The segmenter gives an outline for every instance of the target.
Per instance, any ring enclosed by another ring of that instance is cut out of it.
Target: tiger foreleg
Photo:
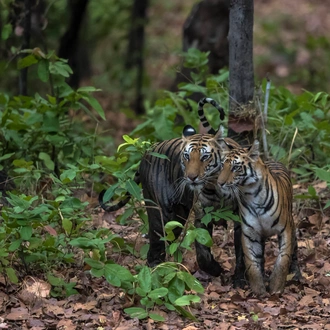
[[[234,276],[233,281],[234,287],[238,287],[243,288],[247,284],[247,280],[245,276],[246,270],[244,260],[244,256],[243,252],[241,239],[242,235],[242,228],[240,223],[236,222],[234,226],[234,241],[235,249],[236,263]]]
[[[151,229],[149,229],[149,233],[148,234],[150,243],[148,252],[147,257],[147,263],[149,267],[154,267],[161,263],[165,261],[166,257],[165,248],[165,241],[160,238],[164,236],[159,232],[154,230],[151,225]]]
[[[264,253],[264,240],[257,237],[256,233],[249,231],[248,233],[243,230],[242,239],[242,244],[244,256],[244,261],[249,282],[252,292],[257,295],[262,297],[267,295],[267,293],[263,277]]]
[[[195,241],[195,245],[197,262],[200,269],[213,276],[218,276],[223,273],[223,269],[222,268],[212,255],[210,247],[208,247],[200,243],[196,240]],[[206,227],[203,223],[202,223],[200,219],[196,219],[195,222],[195,227],[198,228],[202,228],[208,230],[209,233],[212,238],[213,225],[211,221]]]
[[[165,261],[166,256],[165,249],[165,241],[161,239],[164,235],[163,219],[166,218],[162,210],[154,207],[150,203],[146,203],[148,216],[149,228],[148,234],[149,240],[149,250],[147,256],[147,263],[149,267],[153,267]]]

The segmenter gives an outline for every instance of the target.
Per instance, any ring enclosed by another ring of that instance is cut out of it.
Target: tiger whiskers
[[[173,191],[171,198],[173,200],[177,199],[181,200],[182,196],[183,196],[186,185],[186,180],[182,177],[178,177],[180,178],[176,179],[172,185]]]

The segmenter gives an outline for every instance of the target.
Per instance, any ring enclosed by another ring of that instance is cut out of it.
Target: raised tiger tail
[[[98,197],[99,204],[103,210],[104,210],[107,212],[113,212],[118,210],[125,206],[130,200],[131,198],[131,194],[127,191],[123,200],[119,201],[117,204],[111,205],[106,205],[106,204],[103,200],[104,195],[106,191],[106,189],[105,189],[101,191]],[[139,172],[136,172],[135,174],[134,181],[138,184],[140,183]]]
[[[216,131],[212,128],[207,119],[205,116],[203,107],[204,107],[205,104],[208,103],[212,105],[219,111],[221,121],[222,119],[223,121],[225,117],[225,113],[224,110],[214,99],[205,97],[206,98],[202,98],[198,103],[198,114],[201,124],[202,122],[203,127],[207,129],[208,130],[208,134],[216,134]]]

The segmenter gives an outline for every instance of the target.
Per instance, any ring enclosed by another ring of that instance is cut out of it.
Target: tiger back
[[[297,261],[297,243],[295,235],[295,225],[293,220],[292,211],[293,192],[289,173],[283,164],[276,162],[263,162],[259,156],[259,142],[255,141],[250,148],[233,148],[222,141],[221,150],[224,156],[220,173],[217,181],[220,191],[231,194],[238,203],[242,231],[241,240],[245,266],[251,288],[254,293],[261,296],[266,295],[266,286],[263,279],[264,271],[264,256],[265,240],[272,235],[278,235],[279,245],[279,253],[270,277],[269,290],[270,294],[282,293],[284,289],[287,275],[291,272],[295,273],[295,278],[299,279],[300,273]]]

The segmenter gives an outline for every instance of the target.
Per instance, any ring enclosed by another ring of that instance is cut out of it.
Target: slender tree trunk
[[[80,47],[79,36],[89,0],[68,0],[68,5],[70,13],[70,22],[67,30],[60,40],[60,44],[58,53],[59,57],[67,59],[69,64],[73,71],[73,73],[70,77],[68,82],[72,87],[77,88],[79,85],[81,79],[84,74],[83,70],[89,71],[88,56],[84,51],[83,47]],[[82,68],[82,65],[80,65],[80,61],[82,57],[87,57],[84,59],[87,67]]]
[[[230,0],[229,28],[229,86],[229,108],[230,110],[228,128],[228,136],[233,137],[244,145],[252,142],[254,125],[255,113],[255,108],[253,103],[254,99],[254,79],[253,56],[253,22],[254,4],[253,0]]]
[[[217,74],[221,68],[228,66],[229,60],[228,39],[227,39],[229,27],[229,0],[202,0],[194,5],[183,26],[183,51],[186,52],[191,48],[196,48],[203,52],[209,52],[208,61],[209,73],[213,74]],[[191,73],[193,73],[197,70],[187,68],[182,64],[176,76],[176,78],[171,88],[172,91],[177,91],[179,83],[191,81]],[[206,95],[197,92],[189,95],[189,99],[195,100],[196,102]]]
[[[147,15],[147,9],[149,4],[149,0],[134,0],[132,11],[132,19],[130,31],[129,36],[129,40],[125,65],[126,69],[136,68],[136,75],[135,94],[134,109],[136,114],[140,114],[144,113],[143,100],[143,84],[144,62],[144,55],[145,27]]]
[[[26,49],[30,48],[31,26],[31,11],[32,9],[31,0],[24,0],[24,29],[23,36],[22,49]],[[25,68],[21,70],[19,80],[19,94],[23,95],[27,95],[27,86],[28,68]],[[26,56],[26,54],[22,54],[22,58]]]

